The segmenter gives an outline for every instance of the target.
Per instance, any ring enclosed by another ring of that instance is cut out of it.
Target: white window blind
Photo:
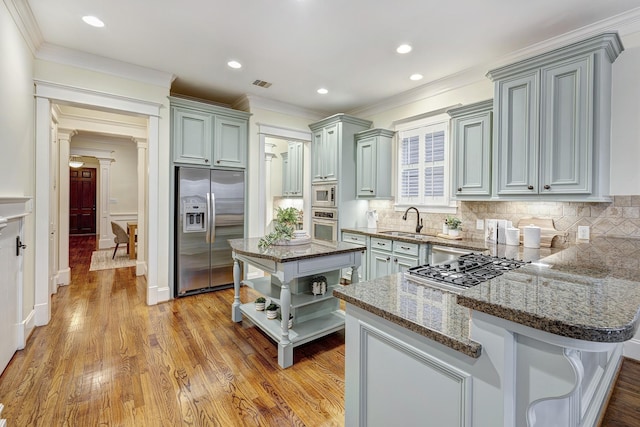
[[[432,207],[449,207],[449,146],[448,135],[449,122],[448,117],[433,117],[427,124],[424,120],[414,123],[405,123],[398,131],[398,175],[397,204]]]

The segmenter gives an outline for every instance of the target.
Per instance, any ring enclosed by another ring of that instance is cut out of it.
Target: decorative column
[[[109,158],[97,158],[99,163],[98,184],[98,195],[99,193],[97,210],[99,218],[98,224],[99,226],[99,249],[112,248],[113,238],[110,231],[110,205],[109,201],[110,197],[110,169],[113,159]]]
[[[59,166],[60,176],[58,185],[60,202],[59,206],[58,231],[58,251],[59,255],[58,272],[58,285],[69,285],[71,276],[69,262],[69,220],[70,174],[69,170],[70,140],[77,132],[76,130],[58,128],[57,133],[57,137],[59,144]]]
[[[138,236],[137,234],[136,265],[136,276],[146,275],[146,213],[147,163],[147,144],[146,139],[134,138],[137,149],[137,167],[138,187],[137,191],[138,195],[137,200],[138,204],[137,208]]]

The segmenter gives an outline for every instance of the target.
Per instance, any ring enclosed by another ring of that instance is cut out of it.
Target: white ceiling
[[[173,92],[231,104],[244,94],[268,98],[324,113],[348,112],[381,102],[391,97],[466,70],[487,67],[520,50],[600,21],[617,22],[615,16],[634,9],[634,17],[640,16],[640,0],[469,0],[447,1],[419,0],[109,0],[27,0],[46,45],[56,45],[174,74]],[[100,17],[107,25],[101,29],[91,28],[80,20],[87,13]],[[401,43],[410,43],[414,50],[406,55],[396,54],[395,49]],[[225,64],[232,59],[240,61],[244,68],[235,71]],[[251,85],[256,78],[273,84],[267,89]],[[415,83],[407,78],[414,73],[424,74],[424,80]],[[316,94],[318,87],[327,87],[328,95]]]

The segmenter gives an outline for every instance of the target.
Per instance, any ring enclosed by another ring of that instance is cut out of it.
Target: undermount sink
[[[392,236],[403,237],[407,237],[419,240],[424,238],[428,236],[420,234],[410,232],[398,231],[381,231],[378,233]]]

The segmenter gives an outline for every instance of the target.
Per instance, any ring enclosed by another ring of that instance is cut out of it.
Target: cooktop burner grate
[[[529,263],[521,260],[510,259],[478,254],[467,254],[461,256],[455,261],[451,263],[431,266],[430,264],[409,268],[405,274],[408,278],[427,283],[441,284],[446,288],[450,290],[458,291],[472,287],[484,281],[489,280],[503,274],[503,272],[516,269]]]

